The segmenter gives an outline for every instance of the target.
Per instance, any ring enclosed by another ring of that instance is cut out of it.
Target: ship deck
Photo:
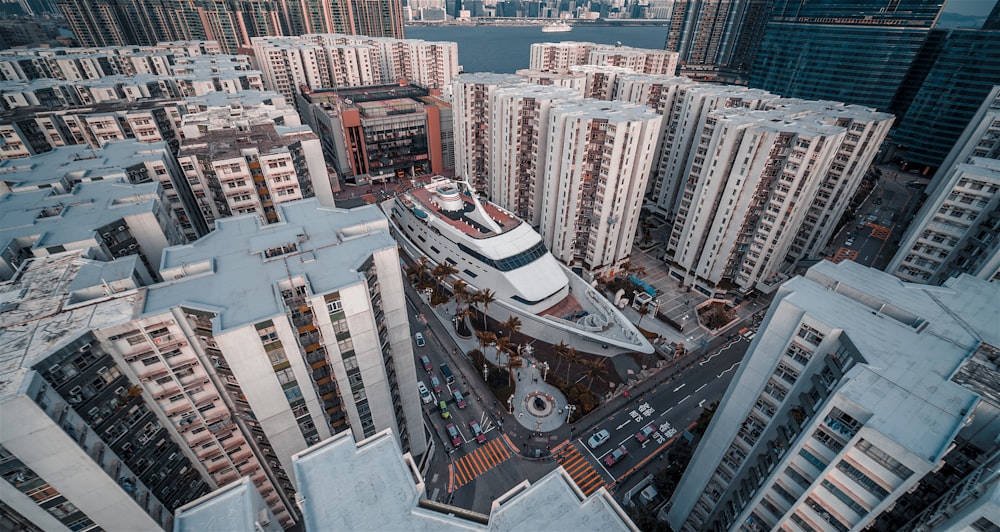
[[[475,211],[475,206],[471,198],[466,192],[460,193],[466,208],[462,211],[446,211],[439,209],[432,199],[436,194],[430,188],[420,187],[409,192],[416,201],[416,206],[420,209],[429,211],[442,221],[461,231],[466,235],[472,238],[479,239],[492,237],[498,234],[487,227],[466,215],[466,213]],[[519,225],[521,221],[490,203],[485,201],[479,201],[483,208],[493,221],[497,223],[501,229],[500,234],[508,232]]]
[[[564,299],[544,311],[539,312],[539,315],[548,315],[572,321],[581,313],[585,311],[583,307],[572,295],[567,295]]]

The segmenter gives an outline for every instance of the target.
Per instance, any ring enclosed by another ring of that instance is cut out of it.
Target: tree
[[[560,365],[566,358],[566,354],[569,348],[569,347],[564,341],[560,341],[560,343],[554,346],[555,356],[557,360],[556,368],[553,369],[553,373],[557,372]]]
[[[431,271],[436,280],[436,284],[435,287],[439,295],[445,281],[448,277],[457,273],[457,269],[449,263],[445,262],[441,262]]]
[[[492,345],[496,342],[496,338],[495,334],[489,331],[476,331],[477,340],[481,347],[484,354],[486,351],[486,347]],[[498,361],[499,363],[499,356]]]
[[[566,380],[568,384],[570,381],[570,370],[572,365],[582,360],[582,355],[580,355],[574,347],[570,347],[567,351],[564,357],[567,362],[567,376]]]
[[[457,308],[456,315],[456,330],[463,331],[464,336],[469,336],[469,329],[466,328],[466,320],[472,317],[474,314],[473,310],[468,306]]]
[[[603,360],[591,359],[586,359],[581,362],[584,368],[584,376],[589,378],[588,388],[592,387],[593,382],[596,378],[601,381],[605,381],[604,375],[607,375],[607,369],[604,364]]]
[[[626,276],[630,274],[634,274],[640,276],[646,274],[646,270],[644,267],[635,264],[630,261],[624,261],[620,267],[620,271]]]
[[[638,327],[644,317],[650,313],[650,308],[649,310],[648,304],[643,304],[636,310],[640,317],[636,325]]]
[[[463,279],[455,279],[452,283],[452,296],[460,308],[462,301],[466,301],[469,295],[468,285]]]
[[[507,335],[512,338],[515,333],[520,331],[522,327],[522,323],[519,317],[510,314],[509,318],[500,325],[501,329],[507,331]]]
[[[483,308],[483,329],[487,329],[487,319],[486,315],[489,305],[496,300],[494,292],[490,289],[486,288],[477,291],[473,297],[475,302],[482,304]]]

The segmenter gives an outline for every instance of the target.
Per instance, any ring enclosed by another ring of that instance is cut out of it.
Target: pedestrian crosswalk
[[[834,257],[832,261],[838,263],[845,260],[854,260],[858,255],[858,251],[847,248],[840,248]]]
[[[575,445],[568,445],[557,454],[556,458],[558,462],[567,472],[576,483],[585,496],[588,496],[602,486],[609,487],[601,476],[597,471]]]
[[[891,228],[878,225],[874,225],[871,233],[871,237],[883,240],[887,240],[891,232]]]
[[[473,452],[472,452],[456,460],[453,465],[449,465],[450,480],[449,491],[453,491],[471,481],[509,459],[511,455],[499,438],[495,438],[476,448]]]

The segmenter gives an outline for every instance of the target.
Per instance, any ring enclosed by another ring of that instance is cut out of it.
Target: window
[[[889,492],[871,478],[849,463],[842,459],[837,465],[837,469],[843,472],[863,488],[881,499],[887,497]]]
[[[799,376],[798,372],[792,369],[783,363],[779,363],[777,368],[774,374],[784,380],[790,384],[794,384],[797,380]]]
[[[838,487],[828,480],[823,480],[821,485],[829,491],[838,499],[857,513],[862,516],[868,515],[868,510],[849,495]]]
[[[819,345],[825,336],[817,330],[804,324],[799,330],[797,334],[798,337],[813,345]]]
[[[866,440],[861,438],[855,447],[873,460],[897,476],[905,480],[914,473],[913,471],[893,458],[883,451]]]
[[[799,450],[799,454],[804,458],[810,463],[819,469],[824,470],[828,465],[827,463],[804,448]]]
[[[280,370],[275,373],[278,379],[281,384],[285,384],[294,381],[295,377],[291,368],[285,368],[287,369]]]
[[[338,312],[342,310],[342,303],[340,299],[332,300],[326,302],[327,309],[329,313],[333,313]]]

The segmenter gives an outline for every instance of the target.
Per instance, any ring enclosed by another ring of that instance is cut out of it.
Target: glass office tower
[[[751,75],[750,85],[789,97],[832,100],[875,107],[881,110],[887,110],[944,4],[943,0],[779,0],[764,33]]]

